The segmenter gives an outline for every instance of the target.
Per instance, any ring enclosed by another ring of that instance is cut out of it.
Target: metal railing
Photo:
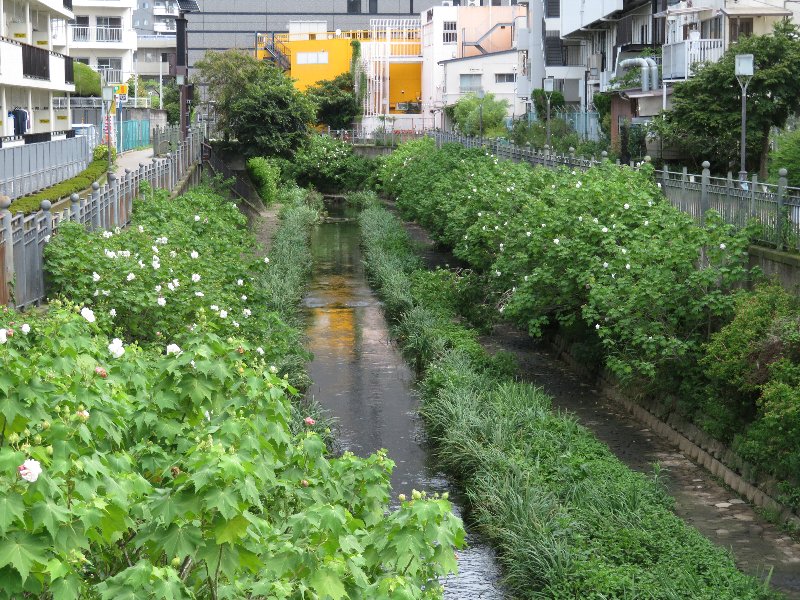
[[[708,162],[704,162],[702,174],[690,174],[685,167],[681,172],[671,171],[666,164],[662,170],[655,170],[654,176],[665,197],[677,208],[692,216],[697,223],[703,224],[707,210],[714,210],[720,214],[725,222],[740,228],[756,222],[758,230],[752,241],[757,243],[784,249],[800,250],[800,188],[788,187],[785,172],[783,168],[777,184],[759,182],[756,174],[749,181],[742,183],[729,174],[727,178],[711,177]],[[575,156],[574,152],[560,154],[528,147],[520,147],[501,139],[481,139],[437,131],[427,133],[440,147],[445,143],[457,143],[468,148],[482,148],[500,158],[551,168],[563,167],[586,170],[608,160],[605,152],[599,157]],[[630,162],[630,168],[638,168],[642,164]]]
[[[190,134],[173,153],[163,158],[156,158],[149,164],[142,164],[134,171],[127,170],[121,177],[109,173],[108,182],[102,186],[95,182],[90,193],[83,197],[73,193],[65,207],[53,207],[49,201],[43,201],[38,212],[27,215],[20,213],[14,215],[8,210],[11,200],[0,196],[0,304],[12,304],[19,308],[25,308],[43,301],[46,297],[43,263],[43,249],[61,223],[69,221],[80,223],[92,230],[121,228],[129,223],[134,199],[138,196],[142,182],[147,182],[154,188],[173,190],[188,174],[193,165],[199,164],[201,145],[199,137]]]
[[[79,136],[68,139],[33,143],[6,148],[0,148],[0,194],[14,199],[50,186],[75,176],[86,168],[90,159],[90,150],[85,138]]]
[[[22,69],[24,77],[42,80],[50,80],[50,53],[48,50],[27,44],[22,44]]]
[[[332,138],[350,143],[354,145],[395,146],[410,140],[417,139],[425,137],[426,133],[422,131],[400,130],[373,130],[368,132],[361,129],[345,129],[335,130],[329,128],[325,133]]]
[[[264,210],[263,201],[245,173],[235,171],[229,168],[225,162],[215,153],[211,145],[207,144],[203,144],[203,160],[204,164],[208,165],[213,173],[227,179],[233,179],[232,191],[243,200],[256,210]]]
[[[68,99],[67,97],[53,97],[53,108],[56,110],[64,110],[68,108],[78,109],[85,108],[102,109],[105,101],[101,98],[93,97],[72,97]],[[153,100],[149,97],[135,97],[129,96],[126,100],[122,102],[122,108],[150,108]]]

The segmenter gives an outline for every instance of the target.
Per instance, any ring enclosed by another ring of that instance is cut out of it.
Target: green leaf
[[[4,496],[0,496],[0,533],[5,534],[11,524],[16,520],[23,522],[25,508],[22,496],[13,492],[11,492]]]
[[[308,581],[310,586],[316,591],[320,598],[325,598],[330,597],[334,600],[339,600],[347,595],[340,576],[333,571],[326,569],[318,569],[311,574]]]
[[[10,564],[20,575],[24,583],[35,563],[46,564],[45,547],[40,539],[25,533],[18,532],[0,541],[0,568]]]
[[[219,523],[215,528],[216,544],[222,544],[227,542],[234,543],[239,539],[244,536],[249,525],[249,521],[244,516],[240,515],[230,520]]]
[[[63,562],[56,558],[52,558],[47,564],[45,570],[50,576],[51,582],[55,581],[63,576],[69,572],[68,567]]]
[[[70,575],[70,576],[59,579],[53,582],[50,588],[53,595],[53,600],[73,600],[80,597],[81,580],[76,575]]]
[[[60,524],[69,522],[71,514],[69,510],[48,499],[46,501],[37,503],[32,510],[33,522],[35,527],[44,526],[54,539],[57,534]]]
[[[196,548],[203,544],[202,531],[197,527],[191,525],[179,526],[173,523],[162,537],[161,546],[169,558],[176,557],[182,559],[187,556],[195,553]]]

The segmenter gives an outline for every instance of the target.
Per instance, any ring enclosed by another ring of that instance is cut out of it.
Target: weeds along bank
[[[386,456],[330,458],[313,419],[291,413],[304,355],[296,328],[282,316],[291,311],[307,267],[307,236],[318,215],[299,192],[288,192],[283,224],[268,257],[256,257],[253,240],[235,206],[209,188],[199,188],[172,202],[157,193],[137,204],[130,229],[92,233],[65,224],[46,247],[47,268],[53,290],[60,296],[42,313],[0,312],[0,598],[106,599],[127,598],[437,598],[440,590],[431,580],[456,568],[453,547],[462,544],[463,532],[446,499],[414,497],[388,510],[390,461]]]
[[[378,289],[404,354],[422,370],[422,413],[443,465],[461,480],[478,525],[499,549],[511,595],[521,598],[661,598],[734,599],[779,597],[737,570],[730,556],[671,513],[672,501],[661,487],[657,471],[650,477],[629,470],[572,417],[552,413],[550,399],[535,387],[515,381],[513,361],[503,355],[489,357],[478,344],[476,331],[455,322],[457,302],[464,294],[460,277],[446,270],[423,271],[400,222],[382,208],[369,207],[360,216],[366,262],[371,279]]]
[[[800,313],[796,302],[775,285],[764,285],[751,292],[743,290],[749,279],[758,277],[747,270],[748,230],[736,232],[710,211],[702,227],[667,202],[654,182],[649,165],[638,170],[607,164],[582,172],[531,167],[522,163],[502,162],[484,152],[449,144],[438,150],[430,139],[404,145],[384,161],[378,177],[382,191],[394,197],[403,215],[422,224],[438,242],[471,267],[460,282],[460,311],[484,323],[500,318],[510,320],[537,336],[557,328],[574,344],[579,362],[608,369],[633,391],[664,399],[663,412],[678,411],[718,438],[731,444],[745,459],[784,481],[781,500],[795,507],[800,506],[800,350],[794,333]]]

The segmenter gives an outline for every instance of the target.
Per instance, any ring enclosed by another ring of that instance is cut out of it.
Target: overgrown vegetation
[[[317,124],[327,126],[333,129],[348,129],[352,128],[354,120],[360,115],[361,107],[355,96],[353,75],[350,71],[339,75],[333,79],[321,81],[306,90],[306,94],[315,106]]]
[[[730,556],[680,520],[671,512],[672,500],[664,493],[657,469],[651,477],[630,471],[572,417],[552,413],[549,399],[539,389],[513,381],[511,364],[502,357],[489,358],[477,343],[474,332],[455,323],[452,299],[458,296],[459,278],[443,271],[421,272],[402,225],[382,208],[368,208],[360,216],[367,265],[372,281],[376,284],[403,350],[424,374],[422,413],[444,466],[461,480],[478,524],[499,549],[510,593],[517,598],[594,598],[625,597],[680,598],[690,591],[692,598],[729,599],[778,597],[753,579],[738,572]]]
[[[509,103],[505,100],[497,100],[493,94],[487,93],[481,98],[474,94],[469,94],[458,100],[452,109],[453,120],[458,131],[467,136],[502,137],[507,133],[504,125],[504,121]]]
[[[265,205],[270,205],[276,200],[281,173],[279,166],[269,159],[261,157],[253,157],[248,160],[246,164],[248,175],[255,186],[258,193]]]
[[[88,191],[93,183],[102,179],[108,169],[108,146],[100,145],[94,148],[93,158],[85,170],[78,175],[36,193],[16,199],[10,206],[10,212],[15,213],[21,212],[26,214],[39,211],[42,202],[46,200],[53,204],[75,193],[80,193]],[[112,165],[116,157],[116,149],[111,148],[112,156]]]

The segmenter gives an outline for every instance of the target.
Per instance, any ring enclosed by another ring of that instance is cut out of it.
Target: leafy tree
[[[290,79],[278,68],[237,50],[230,50],[223,52],[209,52],[197,64],[202,80],[207,83],[210,96],[215,101],[219,127],[227,140],[234,138],[239,142],[242,152],[248,156],[290,155],[308,136],[309,129],[308,125],[314,119],[314,107],[307,97],[296,89]]]
[[[716,171],[724,171],[737,166],[739,157],[741,122],[741,91],[734,74],[735,54],[754,54],[755,74],[749,84],[747,95],[747,163],[751,170],[757,166],[762,177],[766,177],[770,128],[784,126],[788,117],[800,108],[800,34],[796,26],[788,22],[776,23],[772,35],[743,37],[727,51],[719,62],[704,65],[693,78],[675,86],[673,97],[673,110],[655,122],[654,129],[662,135],[665,143],[677,147],[689,161],[696,165],[708,159]]]
[[[99,97],[101,94],[100,74],[87,65],[79,62],[74,62],[74,81],[76,90],[74,95],[82,97]]]
[[[462,98],[453,106],[453,117],[457,128],[461,133],[471,136],[478,135],[482,130],[482,134],[501,128],[507,112],[508,104],[507,100],[496,100],[494,94],[487,93],[482,100],[473,94]]]
[[[317,123],[326,125],[334,129],[344,129],[349,128],[354,120],[360,113],[360,107],[355,95],[353,77],[352,73],[348,72],[339,75],[333,79],[321,81],[306,90],[306,94],[316,108],[316,117]]]
[[[547,102],[544,90],[540,89],[534,89],[531,96],[534,104],[537,115],[539,115],[540,119],[546,119],[547,111]],[[551,95],[551,117],[556,109],[565,106],[565,100],[563,94],[555,90]]]
[[[800,186],[800,129],[780,135],[776,140],[777,148],[769,154],[769,175],[771,180],[777,181],[780,168],[786,168],[788,172],[788,182],[790,186],[796,187]]]

